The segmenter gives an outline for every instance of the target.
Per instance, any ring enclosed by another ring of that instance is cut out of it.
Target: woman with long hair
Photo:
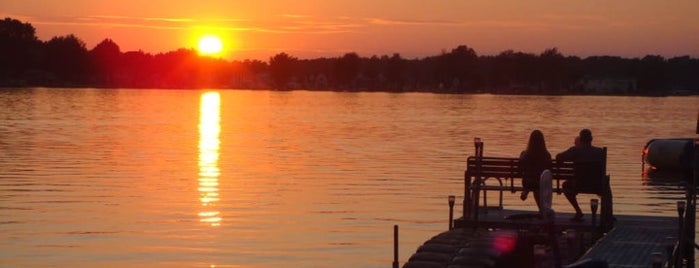
[[[522,151],[520,155],[520,167],[522,174],[522,185],[524,189],[520,197],[520,198],[525,201],[530,191],[534,192],[535,201],[539,210],[541,206],[539,198],[539,180],[543,171],[551,168],[552,162],[551,154],[547,150],[543,133],[539,130],[533,130],[530,135],[526,150]]]

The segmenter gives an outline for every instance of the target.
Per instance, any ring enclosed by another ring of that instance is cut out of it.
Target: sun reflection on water
[[[199,168],[198,189],[202,206],[202,211],[198,213],[201,222],[209,223],[212,226],[220,226],[222,219],[220,212],[216,209],[216,204],[219,200],[219,181],[220,171],[218,164],[220,141],[219,137],[220,131],[220,95],[216,92],[206,92],[201,95],[199,133],[199,157],[198,164]]]

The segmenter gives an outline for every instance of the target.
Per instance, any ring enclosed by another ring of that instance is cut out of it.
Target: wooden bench
[[[520,167],[519,158],[503,157],[482,157],[480,169],[477,166],[477,157],[471,156],[467,161],[466,180],[467,188],[466,193],[473,189],[478,176],[480,176],[481,184],[479,189],[484,195],[483,206],[487,207],[487,191],[498,191],[500,195],[498,208],[503,208],[503,192],[508,191],[514,193],[524,190],[521,183],[522,177],[522,173]],[[560,194],[562,191],[561,181],[572,179],[575,175],[572,162],[559,162],[552,160],[553,191]],[[493,180],[498,184],[489,184]]]
[[[513,193],[524,190],[522,186],[522,175],[519,158],[511,157],[498,157],[472,156],[467,159],[467,167],[464,175],[465,179],[464,206],[464,219],[478,219],[478,212],[481,208],[487,210],[487,192],[491,191],[495,191],[499,192],[499,203],[497,209],[503,209],[503,197],[505,190]],[[605,173],[602,183],[602,187],[598,189],[587,191],[582,191],[578,193],[596,194],[601,198],[601,224],[605,224],[612,219],[612,201],[611,189],[609,183],[610,176],[606,172],[606,147],[604,148],[604,163],[601,167]],[[553,179],[553,191],[559,194],[563,193],[562,182],[576,177],[576,164],[573,162],[552,160],[552,166],[551,171]],[[483,203],[480,204],[480,194],[483,194]]]

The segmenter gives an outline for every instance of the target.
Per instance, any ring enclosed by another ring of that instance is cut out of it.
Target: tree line
[[[256,60],[230,61],[198,55],[193,49],[183,49],[155,54],[138,51],[122,52],[117,43],[107,38],[89,50],[83,41],[72,34],[54,37],[47,41],[39,40],[32,25],[12,18],[6,18],[0,22],[0,86],[95,87],[120,88],[207,88],[336,90],[351,91],[421,91],[459,93],[558,94],[623,94],[636,95],[699,94],[699,59],[688,56],[666,58],[656,55],[648,55],[642,58],[625,58],[614,56],[593,56],[584,58],[564,55],[554,47],[537,54],[508,50],[495,55],[478,55],[473,48],[463,45],[437,55],[422,58],[406,59],[399,54],[363,57],[353,52],[330,58],[300,59],[286,53],[276,54],[266,62]]]

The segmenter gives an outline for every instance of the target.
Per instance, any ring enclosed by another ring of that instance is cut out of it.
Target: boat
[[[645,179],[651,182],[660,183],[665,182],[669,183],[686,182],[690,181],[692,178],[693,138],[656,138],[648,141],[645,145],[642,151],[642,171]]]

